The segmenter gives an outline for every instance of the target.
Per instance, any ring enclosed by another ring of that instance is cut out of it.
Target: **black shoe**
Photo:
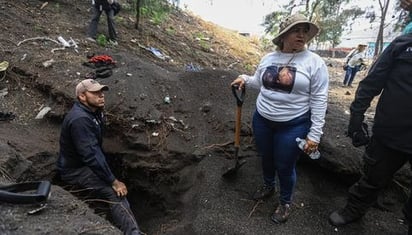
[[[253,196],[253,199],[256,200],[263,199],[268,197],[274,194],[275,188],[272,186],[271,186],[264,185],[256,191]]]
[[[360,218],[361,218],[361,216],[355,215],[349,212],[345,209],[339,209],[341,210],[334,211],[334,212],[330,214],[329,219],[330,224],[334,225],[335,226],[340,226],[345,225],[354,221]]]
[[[279,204],[279,205],[273,214],[272,213],[271,219],[273,222],[278,223],[283,223],[287,221],[289,217],[291,211],[291,207],[290,204],[285,204],[283,205]]]

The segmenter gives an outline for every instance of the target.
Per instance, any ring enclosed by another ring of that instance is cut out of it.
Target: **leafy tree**
[[[316,23],[320,26],[321,30],[315,41],[319,44],[326,43],[330,44],[333,48],[340,44],[343,32],[352,30],[353,23],[357,19],[364,19],[369,23],[379,23],[378,33],[376,37],[375,56],[381,53],[383,46],[383,32],[390,25],[395,27],[391,29],[395,32],[404,26],[407,18],[407,13],[399,8],[399,6],[393,6],[389,0],[373,0],[379,7],[379,12],[375,12],[373,6],[365,10],[356,6],[351,8],[345,8],[345,5],[351,0],[293,0],[283,6],[277,11],[271,13],[266,16],[262,25],[265,27],[265,32],[270,35],[275,35],[279,31],[278,27],[279,23],[282,18],[295,12],[299,12],[307,16],[311,21]],[[387,16],[389,9],[394,9],[393,14],[389,22]]]
[[[267,34],[274,35],[278,33],[278,25],[281,19],[282,18],[295,12],[299,12],[307,16],[309,20],[319,25],[322,29],[316,39],[317,43],[330,43],[334,47],[340,43],[342,34],[346,28],[350,27],[349,19],[354,19],[365,12],[359,8],[355,8],[346,10],[342,8],[343,4],[348,2],[348,0],[306,0],[302,1],[294,0],[288,4],[283,6],[280,11],[273,12],[266,16],[262,25],[265,27],[265,31]]]

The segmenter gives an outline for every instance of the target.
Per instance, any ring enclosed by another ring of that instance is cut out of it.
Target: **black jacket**
[[[408,34],[397,37],[383,52],[377,60],[372,66],[368,74],[359,84],[356,94],[355,99],[352,103],[350,108],[352,116],[364,116],[365,111],[369,108],[371,102],[374,97],[380,95],[376,109],[372,131],[374,137],[378,139],[384,145],[407,153],[412,154],[412,34]]]
[[[111,5],[109,4],[108,0],[93,0],[95,1],[95,5],[94,6],[99,9],[100,9],[100,5],[101,6],[103,10],[109,10],[111,9]]]
[[[99,112],[93,113],[87,107],[77,101],[70,111],[65,117],[62,125],[60,139],[60,148],[59,157],[57,163],[58,170],[63,173],[69,173],[71,169],[76,169],[85,166],[87,166],[104,181],[110,185],[115,179],[106,161],[106,159],[102,149],[102,133],[104,124],[103,113]]]

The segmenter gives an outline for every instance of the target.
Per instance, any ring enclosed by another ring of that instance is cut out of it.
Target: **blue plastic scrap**
[[[186,65],[185,71],[194,72],[199,72],[203,69],[199,66],[197,65],[195,65],[192,63]]]

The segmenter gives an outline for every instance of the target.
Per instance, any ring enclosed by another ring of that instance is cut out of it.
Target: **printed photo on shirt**
[[[262,76],[262,78],[263,86],[267,89],[275,91],[278,91],[290,93],[292,91],[295,80],[296,72],[296,67],[288,66],[271,66],[267,67]]]

